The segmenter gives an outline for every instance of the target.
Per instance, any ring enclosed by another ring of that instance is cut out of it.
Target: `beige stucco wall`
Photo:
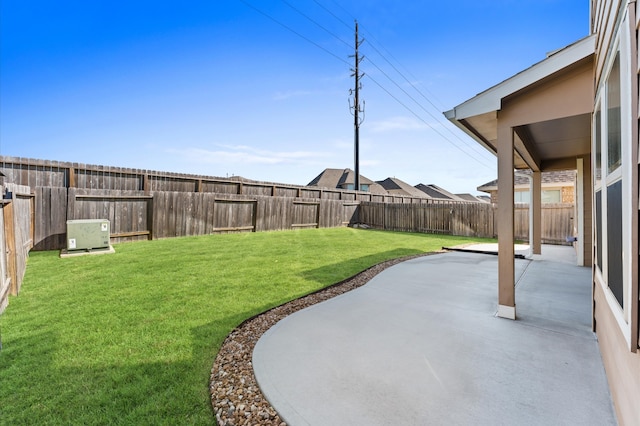
[[[574,187],[562,187],[561,190],[561,202],[564,203],[574,203],[575,201],[575,194]]]
[[[609,385],[612,395],[618,421],[621,426],[633,426],[640,425],[640,352],[633,353],[629,351],[628,346],[616,321],[605,299],[604,293],[600,285],[596,283],[594,293],[596,331]]]
[[[561,186],[551,187],[543,186],[541,191],[550,190],[561,190],[561,203],[575,203],[575,191],[574,186]],[[498,203],[498,197],[497,190],[493,190],[489,192],[491,199],[491,203]],[[516,188],[514,192],[525,191],[529,190],[525,188]]]
[[[630,275],[631,297],[625,301],[625,309],[630,309],[631,326],[621,326],[615,319],[613,310],[618,308],[609,306],[605,297],[605,293],[598,281],[598,277],[594,275],[594,316],[597,335],[618,419],[621,425],[640,425],[640,352],[636,348],[638,313],[638,299],[637,240],[638,236],[637,171],[637,159],[638,133],[636,125],[631,125],[631,138],[623,138],[623,145],[632,147],[631,155],[622,161],[627,161],[632,158],[632,176],[624,175],[632,180],[631,225],[626,224],[623,233],[623,237],[632,239],[630,256],[633,261]],[[596,87],[602,87],[605,74],[605,65],[609,59],[616,36],[620,30],[616,24],[628,25],[630,37],[625,41],[631,52],[621,49],[621,55],[632,55],[626,58],[631,64],[632,69],[639,69],[637,58],[637,33],[638,23],[635,16],[637,6],[635,2],[624,0],[592,0],[592,33],[596,34],[596,58],[594,74]],[[638,120],[638,107],[637,74],[622,74],[623,79],[631,77],[632,96],[631,103],[632,120]],[[624,333],[630,333],[631,347],[626,339]],[[626,22],[619,19],[625,15],[628,11]]]

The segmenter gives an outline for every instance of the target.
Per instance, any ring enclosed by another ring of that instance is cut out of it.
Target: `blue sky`
[[[444,119],[441,113],[543,59],[547,53],[589,35],[589,2],[585,0],[476,0],[399,2],[395,0],[285,0],[133,1],[1,1],[0,6],[0,154],[5,155],[218,176],[238,175],[255,180],[305,185],[325,168],[353,168],[353,119],[349,110],[349,90],[355,85],[351,76],[355,18],[360,27],[362,63],[362,91],[365,113],[360,132],[360,174],[376,181],[395,176],[413,185],[434,183],[454,192],[476,192],[475,187],[495,178],[495,159]]]

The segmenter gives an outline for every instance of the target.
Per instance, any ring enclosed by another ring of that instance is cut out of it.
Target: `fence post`
[[[143,175],[143,190],[145,194],[149,194],[150,190],[150,180],[149,175],[150,174],[146,173],[144,174]]]
[[[154,214],[154,204],[155,206],[154,200],[156,196],[154,192],[152,198],[148,199],[147,204],[147,225],[149,232],[148,240],[153,240],[155,227],[154,220],[155,215]]]
[[[77,185],[76,178],[76,169],[72,166],[71,165],[68,169],[68,174],[69,178],[68,185],[69,188],[74,187],[74,189]]]
[[[10,291],[13,296],[18,294],[16,255],[15,232],[14,221],[13,202],[8,202],[4,208],[4,225],[5,241],[7,253],[6,254],[8,274],[10,279]]]

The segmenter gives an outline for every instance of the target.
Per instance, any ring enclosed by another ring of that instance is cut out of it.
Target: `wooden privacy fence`
[[[541,224],[542,232],[541,234],[543,243],[554,244],[568,244],[566,238],[574,235],[573,219],[575,212],[574,204],[568,203],[549,203],[547,204],[542,204],[542,213]],[[528,241],[529,235],[529,208],[528,204],[516,204],[514,212],[514,234],[516,239]]]
[[[361,202],[359,210],[360,221],[374,228],[396,231],[438,233],[455,235],[493,238],[497,236],[497,214],[495,205],[476,203],[422,204],[398,204]],[[560,244],[566,244],[566,237],[573,235],[572,221],[574,212],[574,204],[542,204],[542,215],[541,234],[543,243]],[[514,209],[514,230],[516,239],[528,241],[529,235],[529,206],[525,204],[515,204]]]
[[[494,209],[490,204],[480,203],[415,204],[403,204],[375,203],[361,202],[360,207],[360,221],[374,228],[396,231],[436,233],[466,236],[486,237],[491,238],[495,236],[494,228]]]
[[[305,199],[288,197],[254,196],[189,192],[155,192],[148,194],[142,191],[94,190],[71,188],[35,188],[35,231],[34,248],[40,251],[65,248],[66,219],[110,219],[113,242],[231,232],[254,232],[315,227],[320,228],[341,226],[357,221],[375,228],[397,231],[434,233],[492,238],[496,236],[496,212],[494,206],[482,203],[396,204],[323,199]],[[542,240],[547,243],[565,243],[566,237],[572,235],[573,204],[544,204],[542,212]],[[521,240],[528,240],[528,205],[515,205],[515,236]]]
[[[246,196],[234,194],[221,194],[186,192],[154,192],[148,195],[143,191],[94,190],[39,187],[35,189],[35,250],[54,250],[66,247],[66,221],[73,219],[108,219],[111,224],[112,242],[209,234],[227,232],[251,232],[305,228],[318,228],[342,226],[353,221],[359,204],[353,201],[264,196]]]
[[[12,184],[6,184],[2,191],[4,196],[0,204],[1,209],[0,216],[0,310],[1,313],[8,303],[8,294],[17,295],[20,290],[21,285],[26,269],[28,254],[33,245],[34,237],[34,196],[30,192],[30,188]]]
[[[247,196],[260,196],[287,197],[305,199],[324,199],[348,201],[360,201],[406,203],[436,203],[441,201],[422,197],[414,197],[386,194],[374,194],[369,192],[332,188],[324,188],[253,181],[237,177],[228,178],[117,167],[4,156],[0,156],[0,172],[6,176],[5,181],[32,187],[67,188],[126,191],[144,191],[147,195],[153,192],[187,192],[242,195]]]

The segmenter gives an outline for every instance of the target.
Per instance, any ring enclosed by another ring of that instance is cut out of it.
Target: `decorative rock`
[[[339,295],[363,285],[380,272],[390,266],[409,259],[421,256],[417,255],[389,261],[376,265],[349,279],[272,309],[243,323],[229,334],[223,343],[214,362],[210,377],[210,393],[216,420],[219,426],[231,426],[250,425],[265,426],[270,425],[287,426],[260,391],[253,373],[251,356],[256,343],[265,332],[283,318],[299,310]],[[250,410],[246,410],[250,400]]]

